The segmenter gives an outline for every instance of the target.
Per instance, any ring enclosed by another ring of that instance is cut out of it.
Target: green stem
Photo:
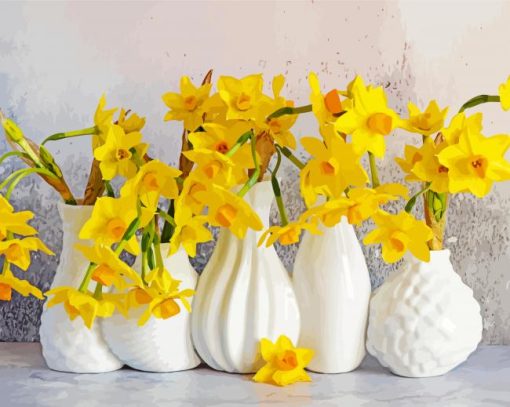
[[[165,219],[161,235],[161,242],[166,243],[168,243],[173,235],[174,227],[170,222],[168,222],[164,216],[162,216],[164,220]],[[166,214],[173,219],[175,210],[174,204],[174,200],[171,200],[167,211]]]
[[[4,258],[4,262],[2,271],[1,275],[5,275],[9,269],[9,263],[5,257]]]
[[[277,110],[267,117],[267,120],[269,120],[280,117],[280,116],[287,115],[298,114],[310,112],[312,111],[312,104],[298,107],[284,107]]]
[[[170,215],[161,209],[158,208],[157,213],[168,223],[173,227],[175,228],[176,224],[174,218]]]
[[[238,196],[242,197],[254,186],[257,181],[260,174],[260,167],[257,162],[256,145],[256,141],[253,132],[251,134],[251,147],[252,155],[255,167],[255,171],[254,171],[249,179],[238,193]]]
[[[425,184],[425,187],[413,196],[410,198],[405,207],[405,211],[410,214],[415,205],[418,198],[429,190],[431,184],[430,182]]]
[[[470,99],[462,105],[463,106],[459,109],[459,113],[461,113],[467,109],[470,108],[474,107],[478,105],[490,102],[500,102],[500,98],[499,96],[491,95],[479,95]]]
[[[15,156],[22,158],[27,158],[28,156],[27,154],[19,151],[11,151],[6,153],[0,157],[0,164],[1,164],[7,159],[10,157]]]
[[[101,300],[102,298],[102,291],[103,285],[101,283],[97,283],[96,286],[94,293],[94,298],[98,300]]]
[[[115,193],[111,184],[110,181],[104,180],[105,187],[107,192],[107,196],[110,197],[115,198]]]
[[[299,169],[303,169],[306,165],[300,161],[292,152],[289,148],[276,145],[276,148],[280,150],[283,155]]]
[[[41,144],[41,145],[45,145],[48,141],[55,141],[63,139],[76,137],[85,135],[89,135],[96,134],[98,130],[97,126],[93,126],[88,128],[77,130],[67,132],[57,133],[50,136],[45,139]]]
[[[281,225],[284,226],[289,223],[285,208],[282,197],[281,190],[279,183],[277,179],[277,173],[279,169],[281,162],[281,153],[277,148],[277,161],[274,170],[272,171],[272,175],[271,179],[273,190],[277,204],[280,215],[281,221]]]
[[[231,157],[238,151],[240,147],[246,143],[252,136],[253,134],[253,130],[250,130],[240,136],[234,145],[229,151],[225,153],[225,156],[230,157]]]
[[[7,177],[0,185],[0,190],[4,189],[9,183],[11,183],[8,188],[6,195],[6,199],[9,199],[14,189],[21,180],[27,176],[31,174],[36,173],[42,174],[47,176],[57,178],[54,174],[47,170],[43,168],[24,168],[14,172]]]
[[[372,188],[376,188],[380,185],[379,176],[378,178],[377,168],[376,164],[375,157],[371,152],[368,152],[369,161],[370,169],[371,174]]]

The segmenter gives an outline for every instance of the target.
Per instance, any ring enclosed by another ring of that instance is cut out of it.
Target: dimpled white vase
[[[192,333],[195,346],[202,359],[212,368],[229,372],[244,373],[253,373],[263,364],[258,358],[259,342],[262,337],[274,341],[281,335],[285,335],[297,344],[300,327],[299,308],[289,276],[273,247],[256,247],[261,233],[249,229],[244,240],[237,239],[228,229],[222,229],[215,249],[206,267],[199,278],[192,316]],[[269,214],[273,195],[270,182],[264,181],[256,184],[245,196],[246,201],[256,210],[263,223],[268,226]]]
[[[39,330],[43,356],[50,369],[67,372],[82,373],[97,373],[113,371],[121,368],[123,364],[110,350],[102,336],[101,321],[97,319],[90,331],[84,324],[83,320],[78,316],[72,322],[61,304],[48,309],[45,304],[41,317],[41,325]],[[79,251],[74,248],[76,243],[88,243],[78,239],[79,232],[83,225],[89,218],[92,212],[93,206],[76,206],[60,204],[58,208],[63,224],[63,245],[59,264],[51,287],[63,286],[78,287],[89,263]]]
[[[358,367],[366,354],[365,345],[369,301],[371,292],[370,279],[365,259],[353,228],[343,217],[341,222],[331,228],[322,227],[323,235],[315,235],[305,232],[297,254],[294,266],[293,281],[301,315],[301,333],[299,343],[300,347],[310,348],[315,351],[314,357],[307,368],[313,371],[324,373],[339,373],[351,371]]]
[[[177,299],[181,311],[176,315],[167,319],[159,319],[152,316],[144,326],[138,326],[138,320],[147,307],[143,306],[130,311],[128,319],[116,312],[111,318],[103,319],[102,324],[104,337],[113,353],[127,365],[135,369],[153,372],[168,372],[192,369],[200,364],[200,360],[194,350],[191,337],[191,327],[190,314]],[[190,289],[195,289],[197,281],[197,274],[191,265],[185,251],[182,247],[173,255],[169,257],[164,257],[164,264],[174,278],[181,281],[179,290]],[[161,250],[164,255],[168,252],[169,244],[161,244]],[[192,305],[193,298],[189,301]]]
[[[461,364],[476,348],[482,337],[482,319],[480,313],[480,306],[474,298],[472,290],[462,282],[461,278],[456,274],[450,261],[450,252],[447,250],[431,251],[431,258],[429,264],[415,259],[406,259],[402,270],[392,275],[374,292],[371,300],[367,344],[368,352],[376,357],[383,366],[388,367],[394,374],[410,377],[425,377],[441,375]]]

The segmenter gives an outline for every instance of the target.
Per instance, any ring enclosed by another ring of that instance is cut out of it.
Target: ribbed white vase
[[[257,357],[260,339],[267,338],[274,341],[281,335],[287,335],[295,344],[299,338],[300,322],[298,305],[288,273],[281,262],[274,248],[256,247],[261,232],[248,231],[244,240],[240,240],[227,229],[222,229],[214,252],[206,267],[199,278],[192,316],[192,333],[195,346],[202,359],[212,368],[229,372],[244,373],[253,373],[262,365]],[[265,226],[268,226],[270,208],[273,196],[270,182],[265,181],[256,184],[244,197],[257,212]]]
[[[293,281],[301,315],[301,332],[299,343],[301,347],[312,348],[315,352],[314,357],[307,368],[313,371],[324,373],[339,373],[352,371],[358,367],[366,354],[365,344],[371,286],[367,265],[353,227],[343,217],[341,222],[330,228],[322,227],[323,235],[315,235],[305,232],[295,260],[293,275]]]
[[[191,369],[199,365],[201,361],[194,350],[191,337],[191,328],[190,313],[179,303],[181,310],[179,314],[167,319],[159,319],[152,316],[144,326],[138,326],[138,320],[147,307],[141,307],[130,311],[127,319],[117,312],[111,317],[103,320],[102,324],[104,337],[113,353],[127,365],[135,369],[152,372],[170,372]],[[185,251],[182,248],[173,255],[164,259],[164,264],[174,278],[182,281],[178,290],[189,289],[195,289],[197,281],[197,274],[191,265]],[[161,244],[162,253],[168,253],[168,244]],[[189,300],[192,304],[193,297]]]
[[[121,368],[123,364],[110,350],[103,338],[100,321],[96,320],[91,330],[86,327],[82,319],[78,317],[72,322],[61,304],[48,309],[45,304],[41,318],[41,325],[39,330],[43,356],[50,369],[67,372],[82,373],[97,373],[113,371]],[[79,251],[74,248],[76,243],[87,243],[78,239],[79,231],[92,213],[93,206],[75,206],[59,204],[59,211],[63,224],[63,245],[59,264],[51,287],[64,286],[78,287],[89,263]]]
[[[388,367],[394,374],[410,377],[425,377],[441,375],[461,364],[476,348],[482,337],[482,322],[479,303],[474,299],[472,290],[462,282],[461,278],[456,274],[451,263],[449,250],[431,251],[431,258],[428,264],[415,259],[407,259],[401,271],[395,273],[382,284],[374,293],[371,301],[367,345],[368,352],[376,357],[382,365]]]

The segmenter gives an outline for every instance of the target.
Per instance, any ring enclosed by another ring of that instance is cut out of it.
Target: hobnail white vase
[[[82,373],[97,373],[113,371],[121,368],[123,364],[110,350],[103,338],[100,321],[96,320],[91,330],[87,328],[80,317],[70,320],[62,305],[57,305],[48,309],[45,304],[41,317],[41,325],[39,330],[43,356],[50,369],[67,372]],[[92,213],[93,206],[76,206],[59,204],[58,208],[63,225],[63,245],[59,264],[51,287],[63,286],[78,287],[83,277],[83,273],[86,269],[89,263],[81,253],[73,247],[78,243],[87,243],[78,239],[79,231]]]
[[[191,369],[199,365],[201,361],[194,350],[191,337],[191,328],[190,313],[180,304],[181,311],[176,315],[167,319],[159,319],[152,316],[144,326],[138,326],[138,320],[147,307],[140,307],[130,311],[127,319],[118,313],[102,321],[103,333],[105,340],[114,354],[127,365],[135,369],[152,372],[170,372]],[[185,251],[181,248],[173,255],[169,257],[164,257],[164,264],[174,278],[181,281],[179,289],[195,289],[198,275],[191,265]],[[169,244],[161,244],[162,253],[168,252]],[[189,300],[193,307],[193,297]]]
[[[365,344],[371,286],[367,265],[353,227],[344,217],[341,222],[331,228],[321,227],[323,235],[315,235],[305,232],[296,257],[292,279],[300,308],[301,320],[301,332],[299,346],[313,349],[315,354],[307,369],[322,373],[340,373],[352,371],[360,365],[366,353]]]
[[[192,316],[192,334],[194,343],[200,357],[211,367],[217,370],[240,373],[254,373],[262,364],[258,357],[260,339],[267,338],[274,341],[281,335],[286,335],[296,344],[299,336],[300,326],[299,310],[296,298],[288,273],[281,262],[274,248],[256,247],[261,233],[249,229],[244,240],[237,239],[228,229],[222,229],[214,251],[206,267],[199,278]],[[256,184],[245,196],[246,201],[256,210],[265,227],[268,226],[270,209],[273,196],[270,182],[264,181]]]
[[[406,259],[402,270],[394,274],[375,291],[371,300],[367,344],[368,352],[376,357],[383,366],[387,367],[397,375],[411,377],[425,377],[441,375],[461,364],[476,348],[482,337],[482,322],[479,303],[474,299],[472,290],[462,282],[461,278],[456,274],[451,263],[449,250],[431,251],[431,262],[427,263],[414,259]]]

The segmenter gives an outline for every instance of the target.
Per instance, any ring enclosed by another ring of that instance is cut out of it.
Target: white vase
[[[138,326],[138,320],[147,307],[140,307],[130,311],[127,319],[117,312],[111,317],[103,320],[102,324],[104,337],[113,353],[127,365],[135,369],[153,372],[168,372],[192,369],[200,364],[200,360],[194,350],[191,337],[191,328],[190,313],[180,304],[181,311],[176,315],[167,319],[159,319],[152,316],[144,326]],[[164,264],[174,278],[181,281],[179,290],[188,289],[195,289],[198,277],[196,272],[191,265],[185,251],[182,248],[172,256],[164,258]],[[162,253],[168,253],[169,244],[161,244]],[[192,304],[193,298],[189,300]]]
[[[97,373],[113,371],[121,368],[123,364],[110,350],[103,338],[100,321],[96,320],[92,329],[88,329],[80,317],[70,320],[62,305],[57,305],[48,309],[45,304],[41,317],[41,325],[39,330],[43,356],[50,369],[67,372],[82,373]],[[64,286],[78,287],[89,263],[81,253],[73,247],[76,243],[88,243],[78,239],[79,232],[83,225],[89,218],[92,212],[93,206],[76,206],[59,204],[58,208],[63,224],[63,245],[59,264],[51,287]]]
[[[482,337],[482,322],[479,303],[474,299],[472,290],[462,282],[461,278],[456,274],[451,263],[449,250],[431,251],[431,258],[428,264],[415,259],[406,259],[402,270],[394,274],[375,291],[371,300],[367,344],[368,352],[376,357],[383,366],[388,367],[394,374],[410,377],[425,377],[441,375],[449,371],[464,361],[476,348]]]
[[[299,343],[300,347],[311,348],[316,352],[307,369],[321,373],[339,373],[352,371],[358,367],[366,354],[365,345],[368,311],[371,289],[370,279],[365,259],[353,228],[343,217],[341,222],[330,228],[321,227],[323,235],[315,235],[305,232],[295,260],[293,275],[293,281],[301,315],[301,333]]]
[[[281,335],[286,335],[296,344],[298,339],[300,328],[299,308],[288,273],[281,262],[274,248],[256,247],[261,233],[248,229],[244,240],[237,239],[228,229],[222,229],[212,256],[199,279],[192,316],[192,333],[195,346],[202,359],[212,368],[229,372],[244,373],[254,373],[261,365],[261,361],[257,358],[260,339],[267,338],[274,341]],[[273,195],[270,182],[264,181],[255,185],[245,196],[246,201],[256,210],[263,223],[268,227],[269,215]]]

